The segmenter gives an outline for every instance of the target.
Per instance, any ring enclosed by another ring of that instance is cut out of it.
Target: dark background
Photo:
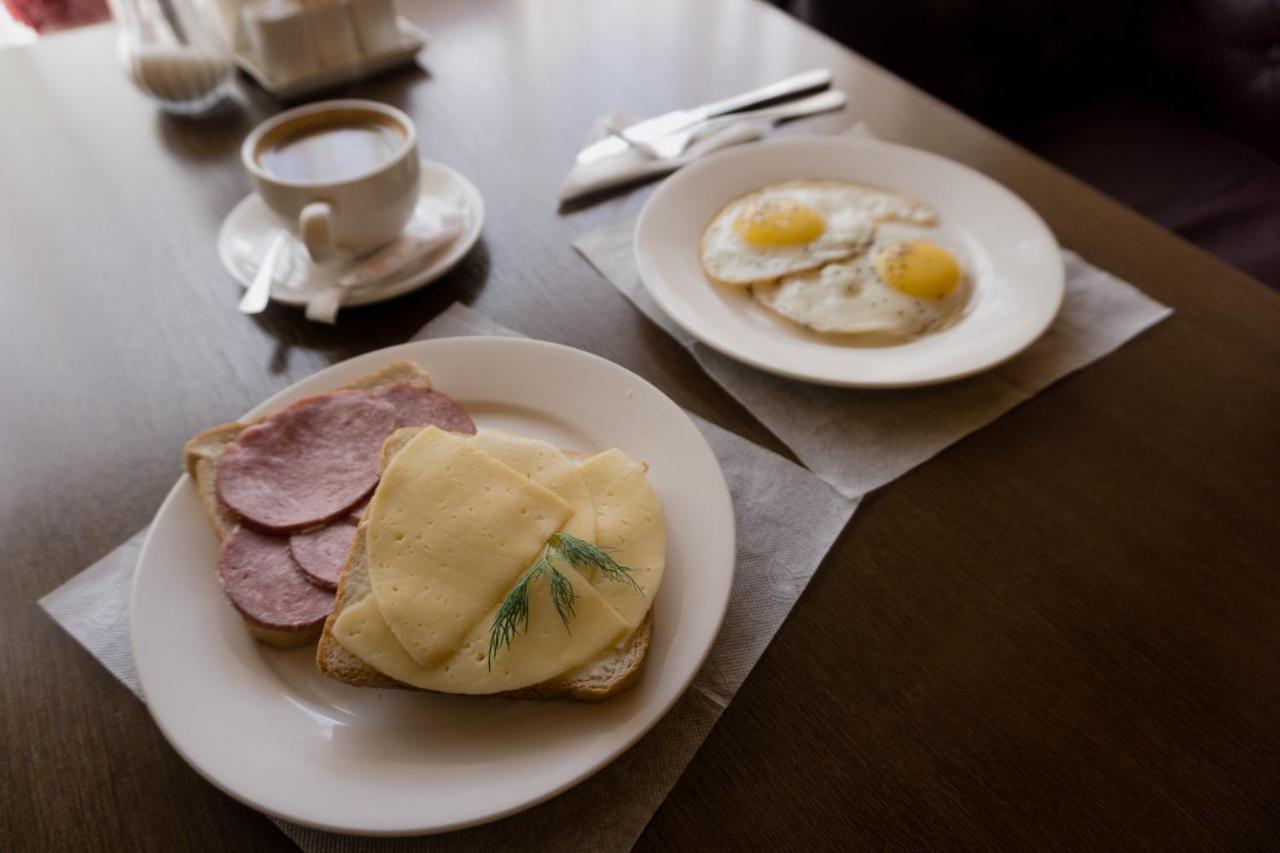
[[[1275,288],[1280,288],[1280,4],[1269,0],[875,0],[779,0],[776,4],[869,58],[1009,136],[1063,168]]]

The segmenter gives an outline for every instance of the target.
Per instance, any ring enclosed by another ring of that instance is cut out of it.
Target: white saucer
[[[344,300],[344,306],[355,306],[380,302],[409,292],[436,280],[453,268],[467,253],[478,239],[484,219],[484,204],[478,190],[464,175],[440,163],[423,158],[421,162],[421,204],[438,202],[457,210],[462,219],[462,233],[454,242],[428,257],[424,263],[410,267],[378,285],[351,291]],[[218,235],[218,254],[223,265],[244,288],[249,286],[272,239],[286,225],[256,194],[251,194],[236,205],[224,221]],[[311,262],[304,246],[294,237],[290,237],[283,253],[271,294],[273,300],[289,305],[304,306],[312,296],[327,289],[353,267],[354,263],[341,263],[319,266]]]

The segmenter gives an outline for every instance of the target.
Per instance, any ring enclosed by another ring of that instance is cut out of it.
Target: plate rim
[[[345,309],[384,302],[409,293],[433,283],[452,271],[474,247],[482,233],[486,212],[483,197],[474,183],[463,173],[439,161],[420,156],[420,166],[423,171],[430,169],[444,173],[460,187],[467,198],[469,210],[473,212],[473,222],[436,261],[423,267],[417,272],[391,284],[352,293],[342,304]],[[229,244],[231,223],[241,215],[243,209],[261,199],[256,192],[249,192],[237,202],[225,216],[220,224],[216,241],[218,258],[224,270],[239,287],[247,289],[251,283],[241,278],[231,260]],[[271,301],[292,307],[305,307],[309,299],[301,294],[293,294],[274,284],[270,294]]]
[[[643,286],[669,319],[685,332],[726,357],[771,374],[812,384],[841,388],[884,389],[924,387],[958,381],[990,370],[1018,356],[1043,336],[1060,313],[1065,294],[1065,263],[1061,261],[1061,246],[1043,218],[1022,198],[998,181],[982,172],[956,160],[926,150],[867,136],[794,136],[760,141],[716,152],[679,170],[661,184],[646,201],[635,223],[631,242],[633,258]],[[925,158],[964,172],[990,185],[1013,202],[1033,225],[1041,231],[1060,259],[1053,267],[1054,306],[1038,328],[1019,346],[980,365],[962,370],[945,371],[918,379],[873,379],[826,376],[782,366],[752,355],[749,349],[714,340],[672,303],[665,289],[653,283],[660,278],[651,260],[641,246],[641,239],[661,200],[679,189],[682,182],[725,161],[759,156],[758,151],[820,144],[829,147],[878,147],[892,150],[903,156]]]
[[[697,437],[699,449],[708,453],[719,475],[712,487],[718,492],[717,510],[726,535],[723,539],[728,549],[727,583],[707,643],[671,695],[632,733],[560,783],[509,806],[463,820],[410,827],[374,828],[327,823],[303,818],[268,807],[239,792],[197,763],[165,724],[149,700],[143,669],[136,666],[138,639],[137,603],[143,567],[153,546],[158,521],[192,480],[185,470],[170,489],[150,522],[138,556],[130,588],[128,624],[130,651],[145,707],[166,741],[198,775],[228,796],[268,816],[309,828],[330,832],[371,837],[399,837],[442,834],[490,823],[540,805],[595,775],[630,749],[667,716],[678,701],[686,695],[718,639],[727,614],[737,567],[736,509],[720,461],[705,436],[686,411],[654,384],[627,368],[598,355],[568,345],[521,336],[481,335],[461,335],[407,342],[382,348],[331,364],[282,388],[239,417],[252,418],[286,403],[295,396],[310,393],[297,391],[298,386],[343,368],[396,360],[404,351],[441,344],[520,346],[561,351],[601,363],[608,369],[619,370],[655,393]]]

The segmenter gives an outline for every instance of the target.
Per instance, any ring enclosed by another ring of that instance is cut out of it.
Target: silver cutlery
[[[629,145],[640,145],[681,130],[708,119],[821,91],[829,87],[833,78],[828,69],[815,69],[745,93],[690,109],[678,110],[621,129],[583,149],[576,157],[578,164],[592,163],[628,150]]]
[[[776,106],[753,110],[733,113],[708,119],[683,130],[676,131],[649,141],[635,144],[655,159],[666,159],[680,156],[696,137],[738,121],[749,120],[769,120],[773,122],[810,116],[843,109],[847,102],[847,96],[843,91],[831,90]]]
[[[239,309],[243,314],[260,314],[268,305],[278,263],[289,238],[289,233],[281,229],[272,239],[252,282],[239,303]]]

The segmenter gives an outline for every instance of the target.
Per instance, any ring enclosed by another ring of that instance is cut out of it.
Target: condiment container
[[[139,90],[156,100],[162,109],[177,114],[193,115],[210,110],[223,100],[229,91],[233,65],[229,36],[219,7],[211,0],[172,0],[163,6],[156,0],[112,0],[113,11],[120,27],[117,45],[119,59],[130,79]]]
[[[402,37],[398,22],[398,16],[394,0],[350,0],[351,13],[355,25],[356,35],[362,52],[368,55],[374,55],[394,50],[400,46]]]
[[[314,32],[311,12],[298,0],[251,0],[240,9],[248,47],[256,64],[272,78],[288,79],[314,72],[320,65],[320,56]]]

